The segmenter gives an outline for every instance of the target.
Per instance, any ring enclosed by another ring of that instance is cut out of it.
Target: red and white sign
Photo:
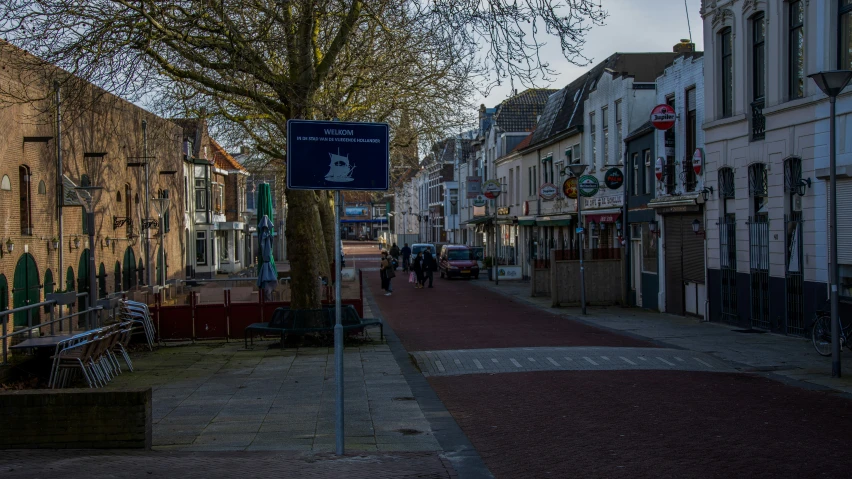
[[[502,190],[502,186],[500,182],[496,180],[487,180],[482,186],[483,193],[486,198],[491,199],[495,199],[500,196]]]
[[[523,205],[523,215],[529,215],[530,208],[529,207],[529,201],[525,201]]]
[[[697,148],[694,152],[692,161],[694,172],[695,170],[696,175],[700,175],[702,170],[704,159],[703,155],[703,151],[701,148]]]
[[[559,191],[555,185],[551,183],[545,183],[540,186],[539,195],[542,199],[549,200],[555,198]]]
[[[655,175],[658,181],[662,181],[663,171],[663,161],[664,161],[662,157],[658,157],[656,160],[655,167]]]
[[[674,126],[676,118],[676,114],[674,110],[670,105],[664,104],[660,104],[653,108],[650,117],[651,122],[656,129],[663,130],[668,130]]]

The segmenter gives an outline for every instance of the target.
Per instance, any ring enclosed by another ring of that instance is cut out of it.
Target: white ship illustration
[[[338,154],[330,153],[330,171],[325,175],[325,180],[331,182],[350,182],[355,180],[351,175],[355,168],[356,167],[350,165],[348,156],[341,156],[338,148]]]

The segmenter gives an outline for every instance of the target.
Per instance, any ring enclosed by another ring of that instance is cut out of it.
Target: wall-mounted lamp
[[[658,232],[658,224],[656,220],[652,221],[650,221],[648,225],[650,234],[653,236],[657,236]]]
[[[622,230],[622,223],[621,219],[617,219],[615,222],[615,226],[617,235],[620,237],[623,235]]]
[[[112,240],[111,238],[107,236],[107,237],[103,239],[102,246],[102,247],[109,248],[112,242]]]
[[[13,253],[14,247],[14,243],[10,238],[6,241],[5,245],[6,245],[5,251],[9,254]]]
[[[54,250],[58,250],[60,245],[59,239],[55,237],[54,237],[50,239],[50,244]]]
[[[809,178],[799,179],[798,183],[792,187],[793,191],[801,197],[805,196],[806,189],[811,187],[811,179]]]
[[[712,186],[708,187],[704,187],[700,192],[703,196],[703,198],[705,202],[708,200],[708,196],[713,194],[714,190]]]
[[[78,249],[80,248],[80,244],[81,242],[79,237],[75,236],[71,242],[69,242],[69,249],[73,250],[74,249]]]
[[[602,222],[599,225],[601,231],[605,231],[606,229],[606,223]]]
[[[700,235],[702,238],[706,238],[706,231],[701,228],[701,224],[699,220],[695,219],[692,223],[692,227],[693,231],[696,235]]]

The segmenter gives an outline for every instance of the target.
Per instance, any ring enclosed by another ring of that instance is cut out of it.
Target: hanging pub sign
[[[472,199],[482,194],[482,178],[478,176],[466,176],[466,198]]]
[[[608,188],[612,189],[616,189],[620,188],[623,184],[624,180],[624,176],[622,172],[619,168],[610,168],[606,173],[604,179],[605,184]]]
[[[539,195],[542,199],[549,200],[555,198],[558,193],[558,189],[554,184],[550,183],[543,183],[539,189]]]
[[[578,184],[578,188],[579,194],[585,197],[590,197],[595,195],[599,190],[599,183],[596,177],[591,175],[584,175],[579,178]]]
[[[653,108],[650,117],[651,122],[656,129],[663,130],[668,130],[674,126],[676,118],[676,115],[673,108],[669,105],[665,104],[660,104]]]
[[[562,189],[565,196],[571,199],[576,199],[578,195],[577,182],[577,177],[572,177],[567,179],[563,182]]]
[[[658,181],[661,181],[663,176],[663,161],[664,161],[662,157],[658,157],[656,160],[655,167],[655,175]]]
[[[485,197],[486,196],[480,195],[473,200],[473,206],[478,207],[482,207],[486,205],[487,201]]]
[[[696,148],[696,150],[694,151],[692,163],[694,172],[698,175],[700,175],[702,170],[704,159],[703,150],[700,148]]]
[[[489,199],[493,199],[498,198],[502,191],[502,186],[500,182],[492,179],[485,182],[482,186],[482,190],[485,197]]]

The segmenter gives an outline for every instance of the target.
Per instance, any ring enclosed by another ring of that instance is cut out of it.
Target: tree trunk
[[[321,307],[321,297],[319,293],[320,282],[319,277],[323,272],[327,275],[329,270],[327,264],[323,267],[324,250],[316,239],[323,236],[316,196],[313,191],[297,190],[286,190],[288,205],[286,223],[286,237],[288,248],[288,258],[290,265],[291,309],[317,309]]]
[[[334,239],[335,235],[334,214],[334,208],[333,193],[329,191],[317,191],[319,206],[319,214],[322,225],[323,235],[325,246],[325,251],[329,266],[335,261],[335,248]]]

